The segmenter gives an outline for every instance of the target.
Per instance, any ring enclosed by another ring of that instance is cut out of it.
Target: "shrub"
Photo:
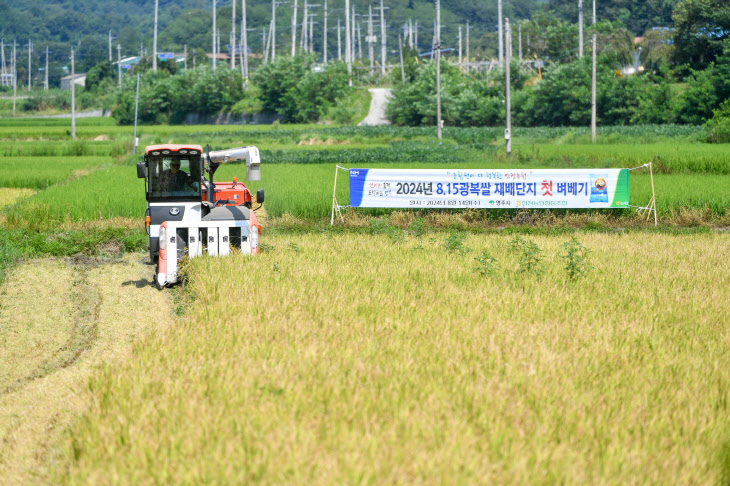
[[[718,109],[714,111],[714,116],[704,124],[704,132],[702,136],[702,141],[710,143],[730,143],[730,100],[725,100]]]
[[[566,264],[565,268],[571,280],[576,280],[585,275],[592,267],[587,260],[588,251],[580,242],[577,238],[573,236],[570,241],[563,244],[565,252],[562,257],[566,260]]]
[[[519,236],[515,236],[511,243],[512,249],[516,251],[519,255],[518,270],[519,273],[530,273],[539,277],[546,272],[541,255],[541,251],[537,244],[532,241],[523,239]]]

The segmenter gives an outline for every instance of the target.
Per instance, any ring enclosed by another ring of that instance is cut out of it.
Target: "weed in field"
[[[447,237],[444,244],[446,250],[453,253],[462,254],[462,255],[470,252],[472,250],[464,244],[465,234],[460,232],[452,231]]]
[[[516,235],[511,242],[512,249],[519,253],[518,272],[521,273],[530,273],[539,277],[540,276],[545,273],[545,267],[541,255],[541,251],[537,244],[530,240],[527,240]]]
[[[577,238],[573,236],[570,241],[563,244],[565,252],[562,256],[566,260],[566,264],[565,268],[571,280],[576,280],[585,275],[590,270],[593,268],[587,260],[589,250],[583,246]]]
[[[390,226],[385,218],[374,218],[369,220],[368,225],[365,231],[370,234],[384,234],[389,230]]]
[[[300,246],[297,243],[291,242],[289,244],[289,249],[294,252],[299,253],[301,250]]]
[[[489,252],[485,250],[478,256],[473,259],[477,262],[477,267],[474,267],[474,271],[478,273],[484,277],[495,277],[500,268],[496,260]]]
[[[275,247],[271,244],[263,243],[260,242],[258,247],[260,253],[269,253],[274,251]]]
[[[370,234],[385,234],[394,245],[400,243],[404,240],[405,236],[404,232],[400,229],[394,226],[390,225],[386,218],[371,218],[369,221],[365,231]]]
[[[427,226],[423,218],[415,218],[408,226],[407,232],[412,236],[419,237],[425,234],[427,230]]]

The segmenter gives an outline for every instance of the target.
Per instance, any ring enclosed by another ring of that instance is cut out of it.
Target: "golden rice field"
[[[326,232],[319,234],[268,234],[267,251],[254,258],[197,259],[188,264],[187,313],[177,324],[138,344],[125,365],[104,367],[90,382],[85,398],[93,407],[68,432],[64,456],[52,476],[57,483],[190,484],[381,484],[385,483],[460,484],[726,484],[730,477],[730,327],[730,275],[727,264],[730,236],[726,233],[674,236],[660,233],[580,234],[591,268],[583,279],[568,279],[564,246],[569,236],[523,236],[538,245],[544,275],[520,272],[520,261],[508,234],[471,234],[462,238],[442,233],[394,237]],[[491,274],[475,259],[486,251],[494,258]]]

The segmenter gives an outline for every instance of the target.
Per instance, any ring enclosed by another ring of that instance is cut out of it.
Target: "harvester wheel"
[[[166,286],[167,285],[163,284],[162,285],[159,283],[158,274],[159,273],[155,272],[154,277],[154,283],[155,287],[159,290],[163,290]]]

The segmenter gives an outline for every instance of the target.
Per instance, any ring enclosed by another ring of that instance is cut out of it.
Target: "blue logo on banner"
[[[349,171],[350,175],[350,206],[357,207],[361,206],[364,193],[365,182],[368,174],[368,169],[352,169]]]

